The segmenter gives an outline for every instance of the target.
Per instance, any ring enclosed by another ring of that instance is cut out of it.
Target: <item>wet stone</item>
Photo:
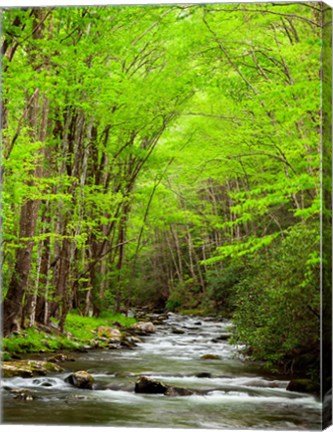
[[[175,334],[184,334],[185,332],[185,331],[179,328],[173,327],[171,330],[172,333]]]
[[[83,389],[87,389],[92,390],[94,381],[93,377],[87,372],[85,371],[77,371],[70,375],[65,379],[65,382],[69,383],[75,387]]]
[[[136,382],[135,387],[135,393],[160,394],[165,394],[168,388],[160,382],[152,380],[146,377],[140,377],[138,381]]]
[[[18,400],[31,401],[37,398],[35,394],[30,390],[26,389],[14,389],[10,391],[15,399]]]
[[[195,393],[191,390],[185,388],[173,387],[169,387],[164,395],[173,397],[180,396],[190,396],[194,394]]]
[[[212,378],[212,374],[208,372],[200,372],[202,373],[197,373],[195,376],[198,378]]]

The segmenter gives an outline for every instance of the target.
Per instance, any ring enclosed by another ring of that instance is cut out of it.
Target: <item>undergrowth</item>
[[[17,334],[13,334],[7,337],[2,340],[2,359],[7,360],[16,355],[28,353],[33,353],[54,352],[60,350],[72,350],[81,348],[90,343],[94,338],[94,333],[99,326],[108,326],[113,327],[117,322],[123,327],[128,327],[132,325],[136,322],[135,318],[127,317],[121,314],[106,312],[102,313],[100,317],[85,317],[81,316],[73,310],[67,317],[65,325],[65,330],[64,334],[59,334],[59,332],[50,328],[50,334],[33,327],[21,331]],[[54,325],[58,323],[53,320]]]

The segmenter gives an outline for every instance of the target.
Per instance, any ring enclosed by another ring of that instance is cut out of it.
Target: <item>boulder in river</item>
[[[144,376],[139,378],[135,385],[135,393],[157,394],[165,394],[168,389],[168,387],[158,381],[152,380]]]
[[[143,376],[139,378],[135,385],[135,393],[158,394],[163,394],[166,396],[189,396],[194,394],[194,391],[184,388],[176,387],[168,385],[162,383]]]
[[[171,332],[171,333],[176,334],[184,334],[185,332],[184,330],[176,327],[172,327]]]
[[[65,380],[65,382],[69,383],[75,387],[83,389],[90,389],[90,391],[93,387],[94,380],[93,378],[88,372],[84,371],[77,371],[68,376]]]
[[[11,361],[3,362],[1,365],[2,374],[4,378],[21,377],[25,378],[29,378],[35,376],[44,376],[51,372],[62,372],[63,368],[56,364],[55,363],[37,360],[20,360],[18,361]]]
[[[294,392],[309,393],[317,393],[320,391],[320,387],[319,383],[313,382],[312,380],[308,379],[292,379],[289,383],[286,389],[286,390]]]
[[[212,374],[208,372],[199,372],[201,373],[197,373],[195,376],[198,378],[212,378]]]
[[[156,328],[152,322],[138,322],[131,327],[135,332],[136,333],[140,335],[144,335],[151,334],[156,332]]]

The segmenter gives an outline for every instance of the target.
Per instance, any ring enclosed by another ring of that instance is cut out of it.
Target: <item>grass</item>
[[[97,329],[100,326],[113,326],[116,322],[120,324],[124,327],[128,327],[136,323],[136,319],[127,317],[121,314],[117,314],[109,312],[105,312],[101,314],[99,318],[93,317],[84,317],[72,312],[67,317],[65,325],[65,331],[70,333],[76,338],[83,342],[88,342],[92,339],[93,331]]]
[[[83,317],[74,311],[68,314],[65,325],[65,334],[59,334],[58,332],[46,333],[33,327],[22,331],[18,334],[13,334],[2,340],[2,360],[9,360],[12,355],[28,353],[54,352],[60,350],[73,350],[89,344],[94,338],[94,332],[100,326],[108,326],[113,327],[116,322],[120,324],[124,327],[128,327],[134,324],[137,320],[125,316],[121,314],[117,314],[109,312],[105,312],[99,318],[91,317]]]

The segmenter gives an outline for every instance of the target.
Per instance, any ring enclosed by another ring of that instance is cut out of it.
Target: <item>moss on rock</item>
[[[2,374],[4,378],[19,377],[27,378],[35,376],[44,376],[49,373],[56,372],[61,372],[65,370],[58,365],[54,363],[44,361],[34,360],[19,360],[17,361],[4,361],[1,365]]]

